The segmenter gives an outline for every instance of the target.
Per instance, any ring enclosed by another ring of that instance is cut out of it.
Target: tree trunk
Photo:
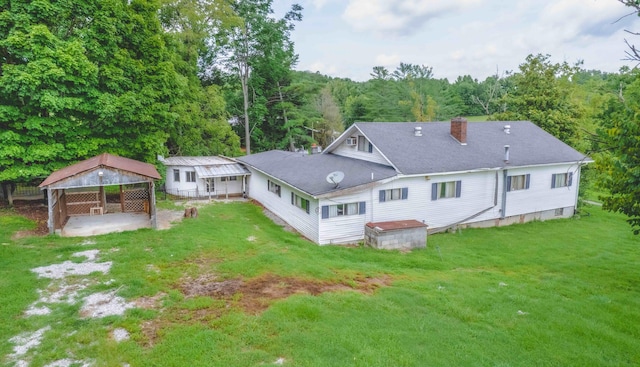
[[[294,150],[295,152],[295,147],[293,138],[290,133],[290,127],[287,127],[287,132],[289,136],[289,150],[293,152]],[[283,116],[285,124],[285,126],[288,125],[288,120],[287,116],[286,109],[283,108]],[[278,81],[277,87],[278,85],[279,98],[281,103],[283,103],[283,98],[280,85]]]

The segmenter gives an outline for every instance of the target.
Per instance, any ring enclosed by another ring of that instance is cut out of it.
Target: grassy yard
[[[198,219],[186,220],[166,231],[143,230],[95,237],[89,242],[82,238],[31,237],[11,239],[14,232],[30,228],[33,224],[7,211],[0,212],[0,361],[11,366],[15,335],[45,329],[40,344],[23,354],[31,366],[44,366],[57,360],[89,361],[94,366],[260,366],[280,364],[292,366],[640,366],[640,240],[633,236],[623,217],[588,206],[578,218],[487,229],[479,229],[429,236],[427,249],[407,253],[382,251],[361,247],[319,247],[282,230],[263,215],[260,208],[248,203],[219,203],[200,208]],[[69,281],[91,280],[79,296],[111,289],[128,301],[146,305],[127,310],[123,315],[84,319],[80,314],[81,302],[53,304],[50,314],[25,317],[24,312],[39,296],[38,291],[51,286],[51,280],[39,278],[30,269],[66,261],[81,262],[72,254],[93,249],[100,250],[97,262],[113,262],[109,272],[73,277]],[[114,329],[126,329],[131,339],[118,342],[112,336]]]

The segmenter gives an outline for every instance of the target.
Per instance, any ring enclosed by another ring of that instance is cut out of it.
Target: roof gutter
[[[408,175],[399,174],[399,177],[404,178],[408,178],[430,176],[442,176],[456,174],[475,173],[482,172],[499,171],[507,168],[512,169],[518,168],[541,167],[555,166],[557,165],[572,164],[585,165],[589,163],[593,163],[595,161],[589,158],[579,161],[558,162],[554,163],[538,164],[515,166],[511,165],[489,168],[483,168],[467,170],[457,171],[451,171],[430,173],[426,172],[425,173],[407,174]]]

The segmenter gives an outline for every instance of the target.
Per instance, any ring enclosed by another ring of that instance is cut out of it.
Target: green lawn
[[[88,360],[96,366],[271,366],[278,360],[289,366],[640,366],[640,259],[639,242],[621,216],[588,206],[577,218],[429,236],[427,249],[407,253],[382,251],[361,247],[319,247],[284,231],[262,215],[260,208],[248,203],[220,204],[199,208],[199,218],[186,220],[166,232],[147,230],[94,237],[92,245],[79,238],[34,237],[11,240],[11,233],[33,225],[6,210],[0,214],[0,358],[12,353],[11,337],[50,326],[39,345],[25,354],[32,366],[44,366],[59,359]],[[159,300],[153,309],[132,308],[123,315],[96,319],[79,317],[80,303],[52,306],[50,315],[25,317],[23,313],[39,296],[37,290],[46,288],[52,281],[38,278],[30,269],[69,260],[79,262],[72,253],[99,248],[99,261],[113,261],[111,271],[83,277],[94,281],[81,295],[112,289],[129,301],[154,296]],[[118,343],[109,334],[116,328],[126,328],[132,339]],[[221,294],[212,285],[245,284],[232,293]],[[293,284],[306,291],[291,292]],[[0,363],[13,364],[6,357]]]

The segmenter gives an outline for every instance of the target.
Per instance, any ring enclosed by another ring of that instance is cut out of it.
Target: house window
[[[341,216],[360,215],[366,213],[366,202],[354,202],[356,203],[339,204],[326,206],[322,206],[322,219],[337,217]]]
[[[228,177],[221,177],[221,181],[223,182],[228,180],[229,181],[237,181],[237,176],[232,176]]]
[[[520,175],[508,176],[506,185],[507,187],[507,191],[512,191],[529,189],[530,181],[530,173],[525,175]]]
[[[309,200],[299,196],[296,194],[292,192],[291,195],[291,203],[296,206],[308,213],[310,212],[310,204]]]
[[[268,191],[269,191],[281,197],[281,186],[277,184],[276,184],[270,180],[268,180]]]
[[[398,188],[394,189],[380,190],[379,193],[379,201],[382,202],[396,200],[406,200],[408,197],[408,188]]]
[[[552,181],[551,188],[568,187],[572,186],[572,173],[561,173],[557,174],[553,174],[552,177]]]
[[[371,143],[363,136],[358,136],[357,141],[358,139],[358,151],[361,151],[371,153],[373,152],[373,147]]]
[[[173,172],[174,182],[180,182],[180,170],[178,169],[174,169]]]
[[[187,171],[186,173],[185,171],[186,178],[185,182],[196,182],[196,178],[195,171]]]
[[[446,182],[432,183],[432,195],[431,199],[434,200],[449,198],[457,198],[461,196],[461,181],[450,181]]]

